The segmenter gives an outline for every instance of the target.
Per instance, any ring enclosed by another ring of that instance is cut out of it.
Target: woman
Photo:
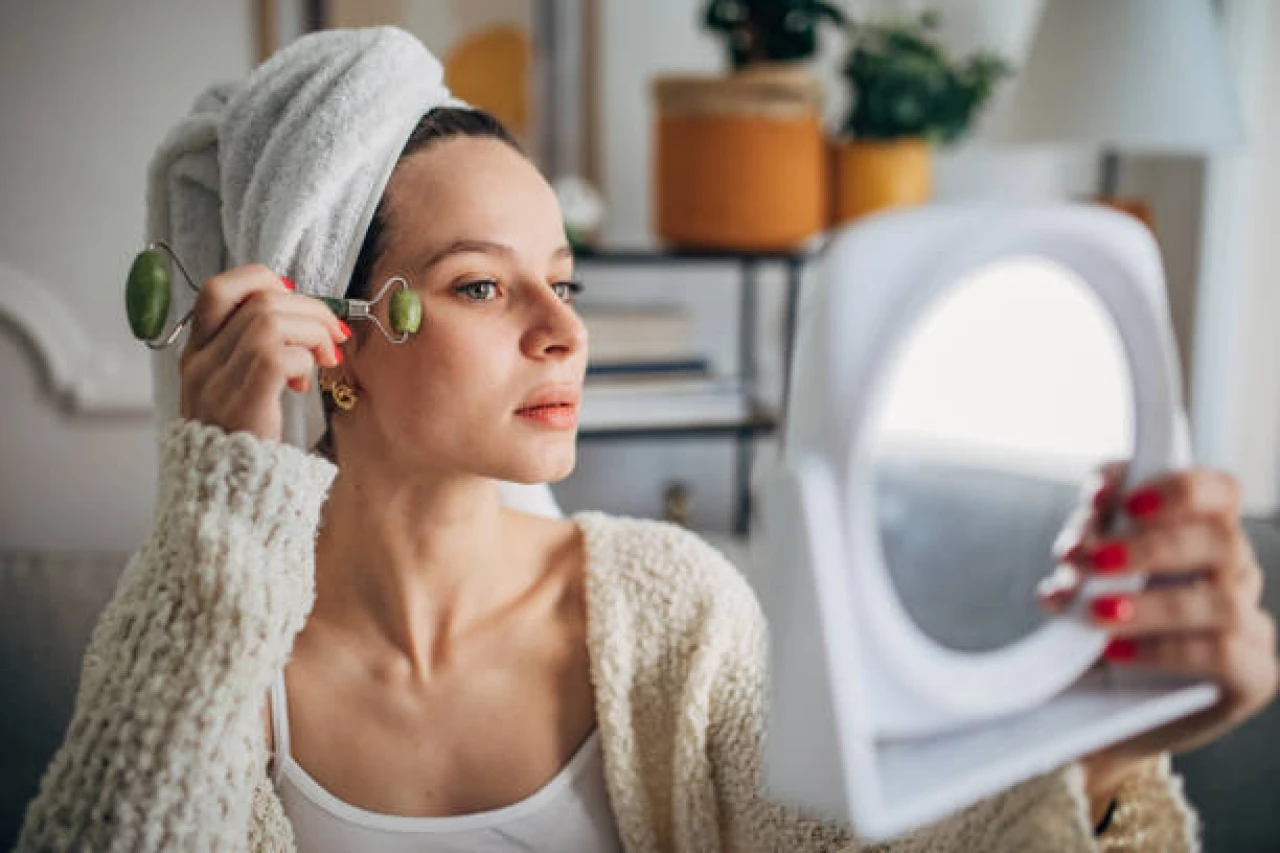
[[[719,554],[688,532],[664,524],[585,513],[559,520],[518,512],[502,504],[498,482],[557,482],[573,470],[576,411],[586,366],[587,336],[572,306],[574,268],[553,191],[492,118],[436,100],[415,122],[389,176],[370,180],[378,204],[368,227],[356,216],[349,295],[368,298],[391,276],[406,275],[424,303],[424,328],[406,344],[392,344],[367,322],[347,326],[273,270],[303,271],[297,288],[321,293],[314,269],[341,269],[345,243],[323,248],[312,219],[292,231],[268,210],[258,231],[295,253],[268,266],[239,264],[204,281],[181,362],[181,417],[164,424],[157,528],[132,561],[90,641],[72,725],[29,810],[19,849],[580,850],[858,850],[848,831],[765,801],[759,789],[764,624],[748,586]],[[879,850],[1193,850],[1196,822],[1167,766],[1168,752],[1212,740],[1261,708],[1276,688],[1272,622],[1258,608],[1261,574],[1240,528],[1237,484],[1219,471],[1195,470],[1146,484],[1132,496],[1100,491],[1099,515],[1121,507],[1139,522],[1131,536],[1106,542],[1090,532],[1071,558],[1084,570],[1127,568],[1162,573],[1210,569],[1209,582],[1146,593],[1096,608],[1117,636],[1107,655],[1117,662],[1215,678],[1224,690],[1216,708],[1022,785]],[[299,41],[218,106],[233,118],[246,102],[280,128],[307,97],[353,99],[350,75],[381,75],[395,52],[422,52],[398,30],[368,35],[328,33]],[[270,132],[233,136],[226,115],[218,127],[221,208],[211,221],[233,256],[275,258],[274,252],[243,246],[256,180],[286,174],[290,193],[312,186],[289,169],[258,169],[274,155]],[[308,394],[318,365],[329,428],[316,456],[282,441],[290,395]],[[320,188],[343,170],[311,150],[305,163]],[[312,137],[333,148],[369,128],[326,126]],[[365,87],[382,110],[387,90]]]

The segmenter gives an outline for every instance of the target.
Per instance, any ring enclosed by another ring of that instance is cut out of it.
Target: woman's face
[[[422,328],[404,344],[394,346],[369,326],[357,332],[358,348],[347,345],[345,369],[362,395],[352,413],[336,413],[360,456],[373,453],[403,470],[427,470],[444,474],[466,473],[523,483],[553,482],[567,477],[574,467],[577,411],[587,360],[586,330],[572,303],[573,261],[555,194],[528,159],[496,139],[464,137],[441,141],[401,161],[386,189],[384,247],[369,284],[372,297],[390,276],[403,275],[423,300]],[[523,409],[547,398],[570,406],[534,414]],[[378,305],[379,318],[386,324],[386,304]]]

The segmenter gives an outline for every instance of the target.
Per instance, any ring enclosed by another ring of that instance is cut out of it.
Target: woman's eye
[[[573,303],[574,297],[582,292],[584,288],[582,282],[571,280],[566,281],[556,282],[551,285],[559,298],[566,303]]]
[[[471,301],[477,302],[486,301],[492,296],[497,287],[497,283],[492,280],[478,280],[460,286],[454,289],[454,292],[464,295]]]

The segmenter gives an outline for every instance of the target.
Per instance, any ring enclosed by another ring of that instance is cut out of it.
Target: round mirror
[[[1118,329],[1100,299],[1070,269],[1045,259],[1024,256],[1004,259],[961,280],[930,306],[902,343],[880,389],[870,428],[878,527],[884,562],[900,602],[920,630],[937,644],[958,652],[984,652],[1004,647],[1034,632],[1048,617],[1036,600],[1036,585],[1055,570],[1055,558],[1086,512],[1100,466],[1132,455],[1135,434],[1131,377]]]

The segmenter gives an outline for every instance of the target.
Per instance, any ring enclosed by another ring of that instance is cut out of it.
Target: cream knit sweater
[[[292,830],[267,774],[260,701],[284,663],[314,601],[314,545],[320,511],[337,468],[294,447],[177,419],[163,429],[156,529],[131,560],[90,639],[70,728],[26,814],[19,851],[294,850]],[[587,541],[588,640],[607,783],[620,837],[628,851],[849,851],[862,849],[846,832],[760,798],[759,787],[765,629],[761,612],[747,584],[721,554],[687,531],[664,523],[584,513],[574,516]],[[872,849],[893,853],[1126,850],[1172,853],[1196,849],[1196,820],[1165,760],[1153,761],[1122,790],[1114,820],[1104,839],[1093,839],[1078,765],[1031,781],[907,838]]]

